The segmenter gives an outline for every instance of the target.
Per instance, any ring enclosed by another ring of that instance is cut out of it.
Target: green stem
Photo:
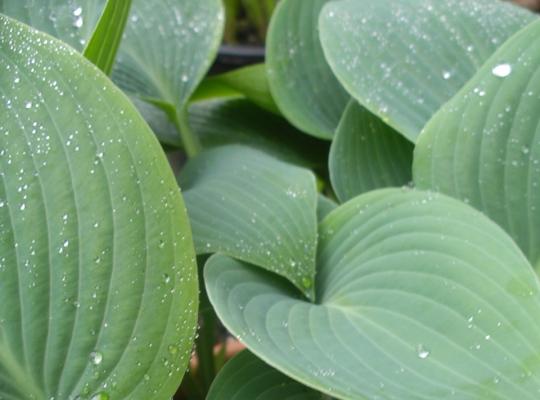
[[[199,141],[191,129],[189,125],[188,114],[188,107],[187,105],[182,108],[177,110],[175,115],[174,122],[180,134],[184,148],[186,153],[189,158],[193,158],[200,152],[201,148]]]

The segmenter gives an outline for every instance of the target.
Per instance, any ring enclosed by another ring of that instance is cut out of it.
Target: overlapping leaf
[[[328,3],[322,11],[320,20],[321,40],[328,61],[339,80],[352,96],[368,109],[413,142],[431,116],[463,86],[506,39],[536,18],[532,13],[508,2],[489,0],[380,0],[342,0]]]
[[[540,324],[537,317],[540,311],[539,283],[533,269],[519,249],[503,230],[479,212],[458,201],[437,194],[390,189],[370,193],[356,198],[335,210],[320,225],[316,305],[299,298],[294,288],[281,278],[221,255],[212,256],[205,267],[205,279],[210,299],[221,320],[261,359],[300,382],[341,399],[435,399],[492,400],[537,399],[540,383]]]
[[[185,108],[188,99],[202,79],[209,67],[220,43],[223,27],[223,8],[220,0],[133,0],[132,8],[113,73],[113,80],[132,97],[144,100],[165,109],[177,127],[184,124],[183,134],[187,128]],[[31,0],[4,0],[0,5],[1,12],[27,23],[38,29],[50,33],[81,51],[90,38],[105,4],[105,0],[76,1],[62,2],[47,0],[37,5]],[[147,119],[155,121],[155,111],[150,107],[141,106],[140,110]],[[187,134],[186,145],[190,154],[197,151],[197,143],[190,141]]]
[[[60,42],[0,15],[0,218],[0,397],[7,399],[138,398],[169,398],[178,386],[190,354],[196,322],[197,280],[191,236],[184,206],[173,177],[157,141],[126,97],[98,70],[77,53]]]
[[[130,12],[132,0],[109,0],[95,29],[93,34],[85,48],[84,52],[84,56],[101,69],[105,74],[109,75],[112,71],[118,49],[120,45],[127,20]]]
[[[76,49],[82,51],[90,39],[94,31],[96,25],[101,15],[107,0],[89,0],[85,1],[77,0],[68,1],[46,0],[39,0],[38,2],[31,0],[2,0],[0,3],[0,12],[25,23],[41,31],[46,32],[58,38],[67,43]]]
[[[318,198],[317,213],[318,217],[318,221],[321,221],[329,214],[338,206],[334,201],[323,195],[319,195]]]
[[[407,185],[412,179],[412,167],[413,145],[397,132],[385,124],[379,119],[354,101],[352,101],[346,109],[333,141],[330,154],[329,167],[332,184],[338,198],[344,202],[360,194],[376,189]]]
[[[200,0],[195,2],[190,0],[134,0],[132,13],[125,34],[116,68],[113,73],[113,79],[126,91],[139,97],[166,104],[176,108],[181,108],[193,92],[210,65],[221,39],[223,20],[222,6],[220,0]]]
[[[203,100],[217,97],[238,96],[245,97],[262,108],[279,115],[279,111],[272,97],[268,83],[265,64],[257,64],[244,67],[222,74],[208,77],[202,83],[192,97],[191,101]]]
[[[506,229],[527,255],[533,264],[537,266],[540,255],[540,164],[540,44],[537,39],[540,34],[540,22],[536,22],[512,37],[486,64],[458,95],[450,102],[430,121],[421,137],[415,156],[414,176],[417,186],[438,190],[470,203],[482,211]]]
[[[243,351],[228,362],[220,372],[213,383],[206,400],[274,400],[278,399],[289,400],[321,400],[326,397],[295,381],[275,370],[247,351]]]
[[[318,25],[318,17],[321,9],[328,0],[299,1],[295,0],[282,0],[275,11],[267,38],[267,62],[269,82],[273,96],[281,111],[296,127],[312,135],[322,138],[331,139],[349,99],[348,95],[336,79],[327,63],[319,40]]]
[[[207,151],[189,162],[180,175],[180,184],[183,189],[194,235],[195,246],[198,254],[221,253],[246,261],[286,277],[308,296],[312,298],[315,269],[315,257],[317,237],[317,196],[315,178],[310,171],[287,164],[256,150],[242,146],[234,145],[221,147]]]

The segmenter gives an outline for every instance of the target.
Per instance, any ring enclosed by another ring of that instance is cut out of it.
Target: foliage
[[[499,0],[281,0],[269,26],[266,63],[205,79],[223,34],[225,9],[220,0],[116,0],[64,1],[0,0],[0,334],[0,400],[219,399],[449,399],[484,400],[537,399],[540,388],[540,286],[540,238],[540,21],[529,11]],[[219,323],[248,349],[228,362]],[[175,180],[163,150],[180,150],[187,159]],[[195,342],[192,368],[183,376]]]

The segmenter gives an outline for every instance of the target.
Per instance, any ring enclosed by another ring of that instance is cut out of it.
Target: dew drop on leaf
[[[430,352],[424,345],[420,344],[417,347],[417,356],[421,359],[426,359],[429,357],[430,353]]]
[[[110,396],[105,392],[99,392],[92,396],[90,400],[110,400]]]
[[[494,75],[498,77],[504,78],[508,76],[512,73],[512,67],[511,65],[507,63],[503,63],[496,66],[492,69],[493,76]]]
[[[308,278],[309,277],[304,277],[302,280],[302,286],[303,284],[304,288],[309,289],[312,287],[313,283],[312,279]]]
[[[178,346],[174,345],[169,345],[168,348],[168,350],[171,355],[175,355],[177,354],[179,349],[178,350]]]
[[[94,365],[100,365],[103,360],[103,355],[99,352],[95,351],[91,353],[90,354],[89,358],[91,363]]]

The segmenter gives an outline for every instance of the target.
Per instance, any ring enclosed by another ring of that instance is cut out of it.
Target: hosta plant
[[[280,0],[268,29],[266,63],[205,78],[223,36],[224,10],[220,0],[94,0],[90,1],[2,0],[0,8],[0,400],[233,399],[397,399],[534,400],[540,396],[540,284],[537,273],[540,258],[540,23],[536,15],[511,3],[495,0]],[[230,360],[225,347],[231,336],[247,348]]]

